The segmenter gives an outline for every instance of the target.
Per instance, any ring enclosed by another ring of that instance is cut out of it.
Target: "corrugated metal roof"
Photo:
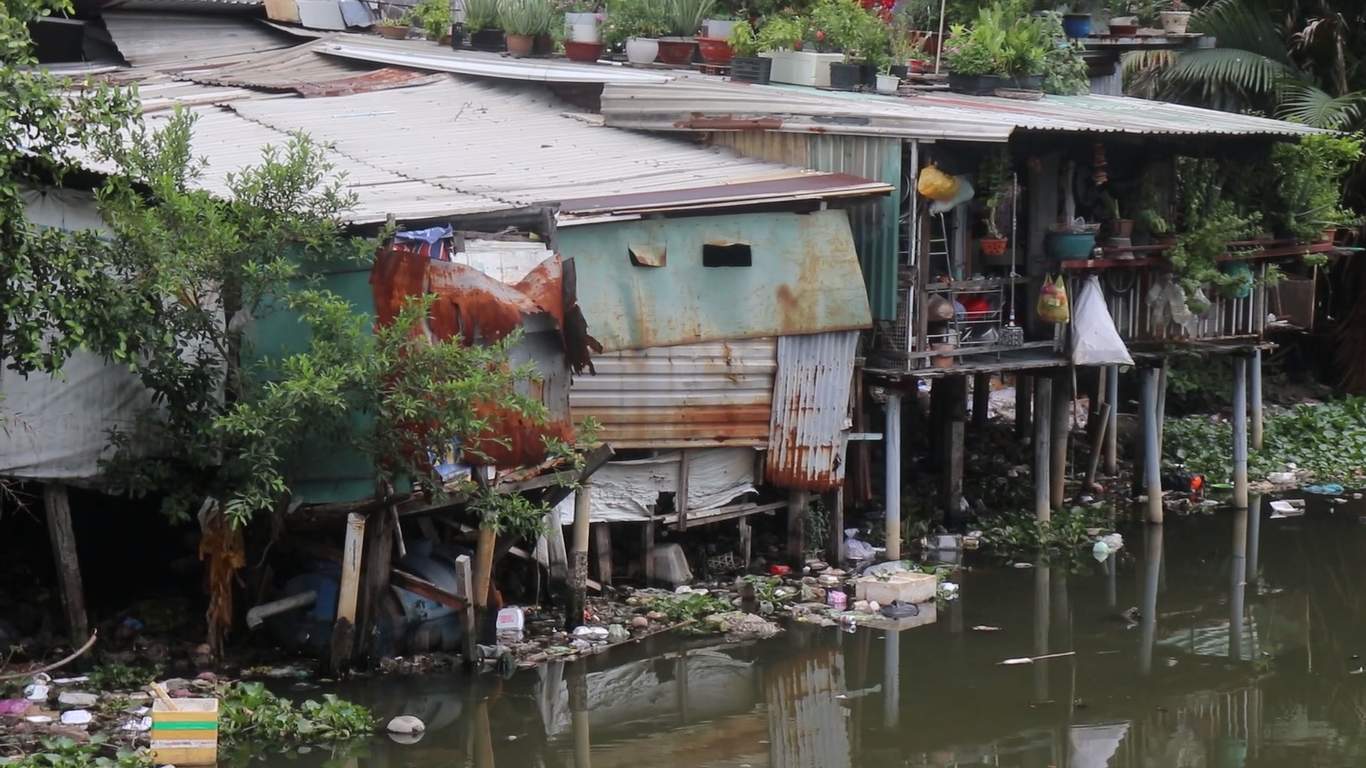
[[[846,437],[849,429],[849,404],[858,331],[845,331],[807,335],[779,337],[771,423],[765,477],[768,482],[778,487],[815,492],[831,491],[843,485]]]
[[[233,12],[246,12],[264,5],[264,0],[104,0],[103,10],[134,11],[146,12],[151,11],[166,12],[171,11],[214,12],[224,13]]]
[[[768,444],[775,364],[775,339],[769,338],[712,342],[600,354],[593,357],[595,375],[574,377],[570,391],[570,405],[575,421],[591,415],[603,426],[597,437],[617,449],[716,446],[764,446]]]
[[[389,40],[375,36],[349,34],[338,36],[325,43],[320,52],[343,58],[459,74],[546,83],[665,83],[681,73],[570,62],[566,60],[510,58],[497,54],[468,51],[456,52],[417,41]]]
[[[713,79],[689,78],[662,84],[606,84],[601,98],[602,112],[608,126],[659,131],[697,130],[708,131],[749,130],[902,137],[927,140],[1006,141],[1017,131],[1122,134],[1179,137],[1234,135],[1293,136],[1319,132],[1314,129],[1284,121],[1140,99],[1098,96],[1050,96],[1034,101],[924,91],[901,97],[823,92],[792,87],[743,85]]]
[[[353,63],[347,60],[317,55],[316,50],[325,43],[321,42],[249,54],[236,63],[200,69],[181,70],[180,76],[198,83],[270,90],[294,91],[306,96],[335,96],[429,83],[443,76],[413,70],[388,67],[377,69],[373,66]]]
[[[206,67],[238,60],[251,53],[286,48],[295,43],[290,38],[251,19],[182,14],[156,14],[107,12],[102,17],[112,39],[122,56],[134,67],[164,70],[182,67]]]
[[[521,206],[596,195],[628,194],[804,176],[810,171],[740,157],[728,151],[700,148],[668,138],[630,134],[584,122],[539,88],[475,83],[451,78],[431,85],[321,100],[290,99],[235,101],[227,107],[252,120],[282,132],[301,131],[333,145],[337,152],[357,162],[450,189],[498,200],[508,206]]]

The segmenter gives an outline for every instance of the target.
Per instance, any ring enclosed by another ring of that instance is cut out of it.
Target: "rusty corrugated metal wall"
[[[848,212],[874,320],[894,320],[896,312],[897,261],[899,242],[899,212],[902,193],[902,168],[903,146],[900,138],[824,135],[753,131],[712,132],[710,141],[717,146],[729,147],[746,156],[774,162],[780,162],[819,171],[845,173],[887,183],[896,187],[896,193],[873,202],[850,207]]]
[[[841,486],[844,478],[844,458],[849,420],[849,403],[858,331],[779,337],[777,345],[777,365],[765,477],[768,482],[779,487],[816,492],[830,491]]]
[[[593,357],[596,375],[575,376],[570,391],[570,407],[576,422],[590,415],[603,427],[597,437],[617,449],[731,446],[767,447],[769,440],[770,417],[776,364],[775,339],[767,338],[711,342],[608,353]]]

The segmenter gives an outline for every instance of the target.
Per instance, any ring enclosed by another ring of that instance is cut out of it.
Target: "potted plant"
[[[399,17],[387,17],[380,19],[376,27],[377,34],[388,39],[405,39],[408,35],[411,28],[411,15],[406,13]]]
[[[1093,33],[1093,13],[1095,6],[1094,0],[1080,0],[1071,4],[1069,11],[1062,16],[1063,26],[1067,37],[1075,39],[1090,37]]]
[[[429,40],[449,45],[449,40],[445,39],[450,34],[452,26],[452,16],[449,0],[424,0],[412,9],[412,13],[414,18],[421,27]]]
[[[760,84],[766,84],[770,82],[772,59],[760,56],[760,40],[753,27],[749,22],[735,24],[727,41],[734,54],[731,60],[730,77],[732,81]]]
[[[477,50],[498,52],[505,50],[505,38],[500,19],[498,0],[465,0],[465,12],[464,27],[470,38],[471,47]]]
[[[1019,0],[998,2],[980,9],[977,18],[971,26],[955,25],[945,48],[944,59],[950,70],[949,84],[951,90],[989,95],[999,88],[1038,90],[1041,86],[1047,53],[1058,45],[1051,39],[1044,19],[1026,14]]]
[[[631,64],[646,65],[654,62],[658,54],[658,39],[664,34],[666,27],[663,4],[658,0],[610,0],[603,28],[603,40],[611,49],[623,51]]]
[[[810,18],[792,13],[779,13],[768,18],[758,32],[760,56],[771,60],[771,82],[817,87],[828,87],[830,83],[830,67],[832,63],[844,61],[844,54],[821,50],[817,45],[817,33],[813,31]],[[813,45],[807,46],[808,39]]]
[[[600,5],[594,0],[574,0],[559,7],[564,17],[562,27],[565,40],[589,43],[599,43],[603,41],[602,28],[605,18]]]
[[[1121,215],[1119,201],[1107,191],[1102,191],[1097,200],[1098,206],[1105,222],[1108,236],[1112,238],[1125,239],[1132,238],[1134,221],[1130,219],[1124,219]]]
[[[1051,11],[1043,16],[1042,23],[1048,36],[1054,44],[1044,54],[1040,86],[1045,93],[1056,95],[1084,95],[1090,92],[1090,81],[1088,65],[1081,57],[1081,45],[1066,37],[1062,28],[1061,15]]]
[[[875,88],[878,93],[889,94],[896,94],[899,88],[901,77],[890,72],[890,64],[886,72],[880,73],[876,76],[876,83]]]
[[[863,49],[870,44],[865,38],[868,33],[866,21],[871,19],[881,24],[874,16],[853,0],[817,0],[811,12],[811,24],[814,40],[819,50],[844,53],[841,59],[830,64],[830,86],[837,89],[852,90],[872,79],[871,75],[865,74],[859,58]]]
[[[890,45],[891,61],[889,72],[903,79],[911,72],[925,72],[925,62],[933,62],[933,57],[927,54],[925,47],[926,38],[915,30],[908,27],[900,14],[890,31]]]
[[[1310,135],[1301,137],[1298,143],[1278,144],[1272,148],[1270,158],[1271,178],[1264,180],[1270,193],[1266,203],[1270,222],[1279,233],[1303,242],[1331,241],[1339,227],[1359,224],[1361,219],[1342,206],[1342,182],[1363,154],[1363,141],[1355,136]]]
[[[1006,192],[1012,183],[1011,160],[1008,148],[1001,147],[990,152],[983,160],[978,172],[978,194],[983,196],[984,201],[987,236],[979,240],[979,246],[983,255],[987,257],[998,257],[1005,254],[1008,246],[1008,237],[1001,226]]]
[[[702,23],[702,36],[709,39],[728,40],[736,27],[740,22],[727,13],[712,13],[709,18],[704,19]]]
[[[1171,0],[1169,8],[1160,12],[1160,19],[1164,33],[1168,35],[1183,35],[1187,33],[1188,25],[1192,14],[1181,0]]]
[[[714,6],[715,0],[664,0],[665,4],[668,35],[659,39],[659,59],[664,63],[674,65],[689,65],[697,43],[695,38],[701,27],[702,22]]]
[[[1206,285],[1239,291],[1244,289],[1244,278],[1223,269],[1218,259],[1228,251],[1228,243],[1249,237],[1260,230],[1258,214],[1240,215],[1237,204],[1224,193],[1228,172],[1219,160],[1207,158],[1179,158],[1177,176],[1184,231],[1177,236],[1175,245],[1165,252],[1173,273],[1178,279],[1187,296],[1187,307],[1197,315],[1208,309],[1208,301],[1202,299],[1201,287]]]
[[[517,57],[535,56],[537,36],[548,34],[551,20],[551,12],[547,0],[499,0],[499,19],[505,35],[508,52]]]

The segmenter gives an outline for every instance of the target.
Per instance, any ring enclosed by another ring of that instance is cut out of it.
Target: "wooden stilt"
[[[826,557],[829,564],[835,566],[842,560],[842,546],[844,522],[844,503],[845,491],[842,487],[834,491],[824,494],[822,502],[827,511],[826,552]]]
[[[1050,481],[1050,502],[1052,509],[1056,510],[1061,508],[1065,501],[1068,453],[1073,402],[1070,377],[1058,376],[1052,381],[1051,430]]]
[[[656,525],[653,521],[647,521],[642,524],[642,536],[641,540],[642,554],[642,574],[647,585],[652,584],[655,577],[654,561],[653,552],[655,547]]]
[[[83,585],[70,509],[67,487],[59,483],[47,483],[44,487],[44,499],[47,524],[57,572],[60,596],[69,640],[74,649],[81,648],[89,638],[88,620],[84,600]]]
[[[1108,424],[1106,430],[1105,449],[1105,466],[1107,475],[1112,477],[1118,475],[1118,419],[1120,407],[1118,398],[1119,366],[1107,366],[1108,374],[1106,378],[1106,401],[1111,406],[1108,416]]]
[[[1023,443],[1029,441],[1032,435],[1033,385],[1033,377],[1017,373],[1015,377],[1015,411],[1014,434],[1016,441]]]
[[[355,628],[361,577],[362,561],[367,521],[365,515],[349,513],[344,543],[336,618],[331,643],[331,668],[334,673],[342,671],[349,665],[354,653]]]
[[[787,535],[788,535],[788,556],[789,564],[795,569],[799,571],[805,562],[806,536],[805,524],[807,507],[809,503],[810,494],[805,491],[789,491]]]
[[[747,517],[741,517],[738,522],[739,528],[739,535],[743,564],[745,571],[749,570],[752,558],[752,531],[749,523]]]
[[[1262,369],[1262,349],[1255,349],[1250,361],[1249,377],[1250,393],[1250,444],[1252,449],[1260,451],[1263,447],[1264,415]]]
[[[613,573],[612,549],[610,523],[602,522],[593,526],[594,538],[594,544],[596,549],[598,580],[604,585],[610,585]]]
[[[927,432],[930,449],[927,455],[927,464],[932,471],[942,471],[947,462],[942,446],[942,442],[945,431],[952,399],[951,385],[952,379],[946,377],[933,380],[930,398],[929,429]],[[911,402],[918,404],[918,398]]]
[[[360,657],[372,661],[377,660],[374,638],[380,612],[389,589],[394,547],[394,534],[396,530],[396,519],[391,509],[375,510],[367,516],[366,527],[365,564],[360,607],[360,620],[357,627],[357,644]]]
[[[943,425],[942,462],[942,478],[941,487],[944,517],[947,521],[959,516],[963,490],[967,389],[967,376],[957,376],[939,381],[940,386],[948,385]]]
[[[474,666],[478,661],[476,650],[477,641],[475,627],[474,605],[472,597],[474,580],[472,563],[469,555],[461,555],[456,558],[456,593],[466,603],[460,614],[461,642],[463,662],[467,668]]]
[[[473,600],[474,604],[474,636],[481,640],[491,640],[493,634],[493,620],[489,613],[492,588],[492,573],[497,532],[480,527],[473,566],[474,586]]]
[[[990,387],[992,376],[988,373],[980,373],[974,375],[973,388],[973,429],[980,439],[985,439],[985,434],[989,423],[990,409]]]
[[[1033,442],[1034,464],[1035,502],[1036,519],[1040,521],[1048,521],[1051,517],[1050,491],[1051,447],[1051,433],[1052,419],[1050,413],[1053,404],[1052,391],[1052,378],[1040,376],[1035,380],[1034,393],[1034,431]]]

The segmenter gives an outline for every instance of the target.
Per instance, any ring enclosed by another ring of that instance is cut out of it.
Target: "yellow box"
[[[217,761],[218,723],[218,700],[211,698],[187,699],[174,699],[176,710],[171,710],[163,700],[155,700],[152,709],[151,750],[152,759],[159,764],[173,764],[179,766],[196,766],[215,765]]]

